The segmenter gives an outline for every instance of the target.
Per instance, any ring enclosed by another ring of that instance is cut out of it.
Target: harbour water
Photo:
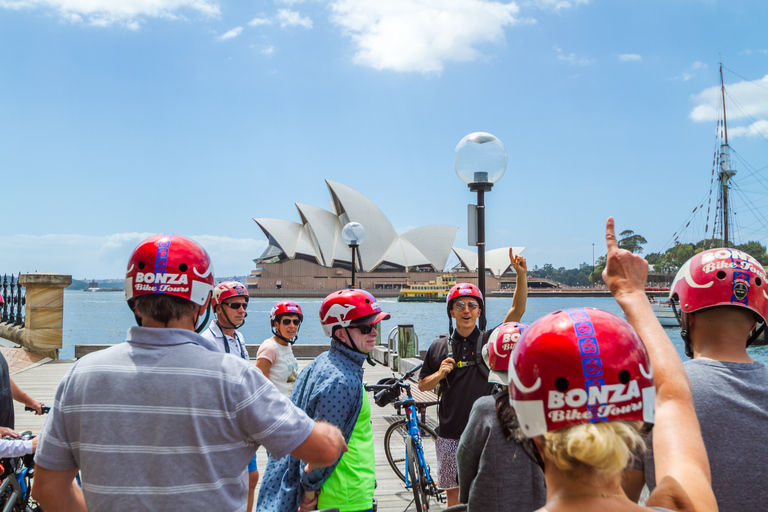
[[[74,345],[97,344],[113,344],[125,341],[127,328],[136,324],[121,292],[93,293],[66,290],[64,294],[64,325],[63,348],[60,354],[61,359],[74,358]],[[448,320],[444,303],[398,303],[395,298],[379,299],[382,309],[392,315],[391,319],[382,323],[382,339],[386,339],[390,331],[399,324],[412,324],[419,339],[420,349],[425,350],[437,336],[448,332]],[[569,307],[595,307],[621,315],[621,310],[611,297],[566,298],[562,297],[529,297],[523,322],[530,323],[550,312]],[[276,299],[252,298],[249,303],[248,316],[245,325],[240,329],[248,344],[258,344],[272,335],[269,324],[269,313]],[[328,344],[328,338],[324,336],[319,321],[319,310],[322,299],[303,299],[298,301],[306,317],[301,327],[297,344]],[[511,305],[511,298],[489,298],[487,306],[488,327],[496,326],[501,321]],[[681,356],[685,360],[679,327],[665,330]],[[758,347],[750,350],[752,357],[768,364],[768,347]]]

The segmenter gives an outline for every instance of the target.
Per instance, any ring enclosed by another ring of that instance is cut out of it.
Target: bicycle
[[[387,429],[384,439],[386,458],[396,474],[414,494],[413,502],[419,512],[429,511],[430,501],[441,503],[445,501],[443,490],[438,488],[429,468],[434,467],[436,459],[434,448],[436,434],[423,420],[419,420],[417,410],[424,419],[426,407],[435,403],[417,404],[413,397],[410,384],[405,381],[417,372],[423,365],[418,365],[399,379],[395,378],[386,379],[377,384],[364,386],[367,391],[375,391],[374,400],[381,408],[391,403],[397,408],[405,408],[405,418],[394,423]],[[399,400],[401,390],[405,390],[406,396],[403,400]]]
[[[42,508],[30,497],[32,480],[34,476],[34,462],[32,453],[18,457],[0,459],[0,463],[2,483],[0,483],[0,504],[3,512],[43,512]],[[25,441],[34,437],[31,431],[22,431],[17,439],[6,435],[5,439],[16,439]]]

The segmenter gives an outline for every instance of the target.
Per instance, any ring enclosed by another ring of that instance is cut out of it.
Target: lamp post
[[[454,150],[454,169],[459,178],[468,185],[470,191],[477,192],[477,205],[473,210],[470,204],[470,212],[474,211],[475,215],[470,214],[470,218],[476,217],[476,226],[468,226],[470,233],[470,245],[476,245],[478,249],[478,287],[485,300],[485,215],[484,194],[492,189],[493,185],[503,176],[507,166],[507,152],[500,140],[491,134],[483,132],[476,132],[463,137]],[[484,303],[480,318],[480,328],[484,330],[486,325],[486,308]],[[472,239],[473,230],[476,227],[476,240]]]
[[[352,264],[351,287],[355,288],[355,277],[356,265],[355,258],[357,253],[359,263],[362,271],[362,262],[359,253],[358,246],[365,240],[365,229],[360,223],[354,222],[350,222],[343,227],[341,234],[343,240],[352,249]]]

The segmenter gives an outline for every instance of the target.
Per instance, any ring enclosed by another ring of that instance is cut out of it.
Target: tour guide
[[[418,388],[422,391],[431,391],[440,383],[438,417],[439,423],[435,445],[437,456],[438,487],[446,489],[447,507],[459,505],[459,492],[457,460],[458,442],[467,424],[474,402],[479,398],[493,393],[494,385],[488,382],[489,371],[482,359],[481,348],[488,338],[489,332],[483,333],[475,326],[484,306],[483,295],[476,286],[468,283],[460,283],[452,287],[447,298],[447,312],[449,319],[449,336],[439,338],[429,348],[419,375]],[[524,314],[527,300],[527,265],[525,259],[519,255],[515,256],[510,248],[510,262],[517,274],[515,292],[512,305],[503,322],[519,322]],[[453,320],[457,322],[453,331]]]
[[[376,323],[390,318],[389,314],[383,313],[375,298],[364,290],[350,289],[333,292],[325,298],[320,309],[320,318],[324,333],[332,338],[330,350],[320,355],[300,373],[292,391],[291,400],[316,421],[326,421],[340,428],[349,448],[336,465],[310,471],[303,467],[300,457],[290,456],[280,458],[271,452],[265,471],[258,499],[257,512],[291,512],[330,508],[338,508],[340,512],[368,512],[372,510],[375,481],[374,449],[370,405],[362,384],[363,363],[375,346],[377,331],[374,327]]]
[[[281,395],[260,371],[246,361],[216,351],[209,341],[196,333],[199,319],[208,308],[213,286],[212,264],[205,250],[193,240],[177,235],[157,235],[140,243],[130,257],[125,283],[126,297],[140,326],[129,328],[127,341],[78,360],[62,380],[38,445],[33,496],[47,512],[67,511],[114,512],[144,510],[210,510],[243,511],[246,505],[247,477],[246,467],[260,443],[276,456],[290,453],[317,466],[335,463],[345,445],[340,431],[329,424],[316,423]],[[82,489],[71,484],[80,469],[82,473]]]

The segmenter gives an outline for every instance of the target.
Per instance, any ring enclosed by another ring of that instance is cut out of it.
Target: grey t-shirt
[[[722,362],[705,359],[696,359],[685,362],[684,366],[691,382],[694,404],[710,462],[713,490],[717,500],[720,512],[765,512],[768,501],[768,488],[765,484],[765,477],[768,473],[768,386],[768,367],[759,362],[749,363]],[[646,482],[651,490],[655,487],[655,481],[652,446],[650,442],[645,459]]]

